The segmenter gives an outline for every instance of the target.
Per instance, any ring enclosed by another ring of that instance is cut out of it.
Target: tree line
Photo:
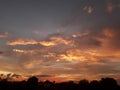
[[[27,81],[13,82],[7,81],[7,79],[1,80],[0,81],[0,90],[120,90],[120,85],[118,85],[117,81],[113,78],[101,78],[101,80],[93,80],[89,82],[88,80],[84,79],[85,80],[80,80],[79,83],[74,83],[74,81],[62,82],[60,83],[52,82],[48,80],[47,80],[43,82],[41,81],[42,82],[38,82],[38,78],[34,76],[29,78],[28,79]]]

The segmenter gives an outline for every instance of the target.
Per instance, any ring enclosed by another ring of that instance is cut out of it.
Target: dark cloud
[[[35,76],[40,78],[41,77],[54,77],[51,75],[35,75]]]
[[[18,78],[22,76],[18,74],[14,74],[10,77],[15,78],[13,77]]]
[[[5,52],[0,51],[0,55],[4,53]]]
[[[100,47],[101,46],[101,42],[95,39],[94,38],[93,36],[89,35],[84,37],[79,37],[75,38],[75,44],[81,47],[82,48],[91,48]]]

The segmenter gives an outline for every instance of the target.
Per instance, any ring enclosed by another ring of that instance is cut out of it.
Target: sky
[[[120,0],[0,0],[0,69],[1,77],[3,77],[3,74],[7,74],[7,76],[12,76],[12,80],[16,80],[35,75],[41,79],[39,80],[46,80],[46,79],[58,81],[73,80],[75,81],[81,79],[89,79],[87,80],[98,79],[104,77],[110,77],[120,80],[120,20]]]

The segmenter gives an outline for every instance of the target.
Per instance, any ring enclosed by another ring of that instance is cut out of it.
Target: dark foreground
[[[95,80],[94,80],[90,82],[87,81],[89,80],[82,80],[77,84],[72,81],[60,83],[57,83],[48,81],[42,82],[38,82],[38,79],[36,77],[32,77],[30,78],[26,81],[16,82],[9,82],[6,80],[1,80],[0,83],[0,90],[120,90],[120,86],[117,83],[115,79],[111,78],[103,78],[100,80],[99,81]]]

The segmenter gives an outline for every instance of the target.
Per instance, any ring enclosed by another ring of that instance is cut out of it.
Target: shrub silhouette
[[[116,90],[118,87],[116,80],[112,78],[102,78],[100,82],[102,89],[103,89]]]
[[[83,90],[87,90],[89,85],[89,84],[88,80],[84,79],[84,80],[79,81],[79,88],[81,88]]]
[[[94,80],[90,82],[89,87],[90,90],[101,90],[99,81],[95,80]]]
[[[34,75],[33,77],[30,77],[27,81],[27,88],[28,90],[32,90],[37,89],[38,83],[38,77],[37,79]]]
[[[78,84],[73,82],[74,81],[64,82],[58,83],[52,82],[48,80],[47,80],[44,82],[38,82],[38,78],[37,78],[35,76],[28,78],[28,80],[27,81],[15,82],[10,82],[6,80],[8,79],[0,80],[0,90],[120,90],[120,86],[117,83],[115,79],[111,78],[103,78],[100,80],[99,81],[95,80],[94,80],[90,82],[89,81],[84,79],[84,80],[79,81],[79,83]]]

